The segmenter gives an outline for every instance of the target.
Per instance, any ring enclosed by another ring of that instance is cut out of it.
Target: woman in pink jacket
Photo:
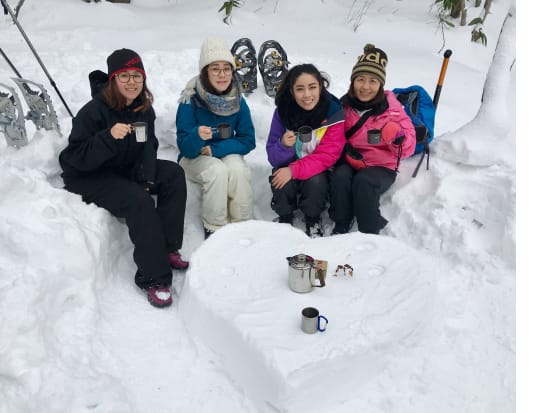
[[[294,210],[299,208],[305,216],[307,235],[313,237],[324,236],[320,215],[326,206],[329,190],[329,182],[328,171],[340,157],[345,142],[344,133],[344,114],[341,102],[327,90],[328,81],[313,64],[301,64],[290,69],[283,80],[275,98],[276,105],[266,147],[268,159],[273,168],[273,173],[270,180],[273,195],[271,207],[279,216],[279,223],[292,223]]]
[[[359,232],[378,234],[388,221],[380,214],[380,197],[395,181],[400,159],[411,156],[414,152],[416,141],[414,126],[406,113],[391,91],[384,91],[386,73],[387,57],[386,53],[368,43],[352,70],[350,89],[341,99],[345,113],[345,126],[347,142],[344,154],[331,174],[329,215],[335,223],[332,234],[348,233],[354,217],[356,217]],[[372,134],[369,140],[369,130]]]

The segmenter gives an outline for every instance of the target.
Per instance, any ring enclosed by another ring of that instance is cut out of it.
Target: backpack
[[[403,106],[406,112],[410,118],[415,128],[417,145],[416,143],[415,154],[427,151],[428,144],[434,139],[435,106],[432,99],[426,90],[423,87],[416,85],[404,88],[397,88],[393,89],[393,93]]]

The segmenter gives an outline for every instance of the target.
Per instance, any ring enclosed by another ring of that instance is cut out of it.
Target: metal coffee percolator
[[[320,285],[315,285],[315,280],[317,277],[317,272],[314,266],[314,260],[312,257],[305,254],[299,254],[291,257],[287,257],[289,282],[290,289],[298,293],[304,293],[311,292],[314,287],[325,287],[324,277],[319,277]]]

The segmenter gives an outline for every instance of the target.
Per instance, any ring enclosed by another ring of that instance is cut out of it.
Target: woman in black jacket
[[[146,76],[140,56],[134,51],[127,49],[118,49],[107,58],[108,74],[96,70],[89,75],[93,98],[79,111],[74,119],[68,145],[60,154],[59,158],[65,187],[68,191],[81,195],[85,202],[95,204],[107,210],[117,217],[124,218],[128,227],[130,238],[134,245],[134,259],[137,266],[135,281],[138,286],[147,292],[149,302],[156,307],[169,306],[172,302],[171,289],[172,269],[187,269],[188,261],[183,261],[178,251],[182,245],[187,192],[184,170],[173,161],[157,159],[158,142],[154,128],[155,114],[152,107],[153,97],[146,84]],[[153,194],[157,195],[157,202],[152,198]]]

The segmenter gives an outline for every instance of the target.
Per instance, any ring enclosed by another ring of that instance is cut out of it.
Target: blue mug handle
[[[325,317],[321,315],[318,316],[318,320],[317,327],[318,331],[323,332],[326,330],[326,327],[328,323],[328,319]],[[321,319],[323,319],[325,321],[324,328],[321,328]]]

